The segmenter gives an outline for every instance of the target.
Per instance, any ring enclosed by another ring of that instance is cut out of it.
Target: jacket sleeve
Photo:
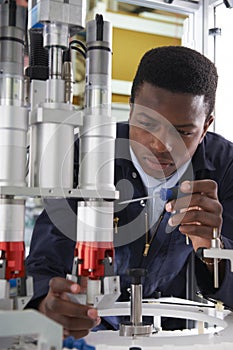
[[[228,166],[225,169],[222,167],[221,179],[218,183],[218,192],[219,200],[222,205],[223,209],[223,223],[221,233],[222,238],[224,245],[224,249],[233,249],[233,163],[231,159]],[[233,284],[233,274],[231,271],[231,265],[229,260],[225,260],[225,274],[223,280],[218,289],[214,289],[213,284],[213,278],[208,271],[207,267],[197,258],[196,261],[196,270],[197,282],[200,288],[202,293],[207,296],[213,298],[217,300],[221,300],[226,306],[233,308],[233,300],[232,296]]]
[[[29,255],[26,260],[26,265],[27,275],[33,277],[34,291],[33,297],[27,305],[27,308],[32,307],[37,308],[38,304],[42,297],[48,293],[49,287],[49,282],[51,278],[56,276],[65,277],[67,273],[70,273],[72,267],[76,237],[76,200],[56,199],[45,201],[45,208],[41,215],[38,217],[32,236]]]
[[[233,274],[231,271],[231,267],[229,259],[225,261],[225,271],[223,280],[220,284],[219,288],[214,288],[214,282],[213,275],[209,271],[204,263],[200,259],[196,258],[196,274],[197,282],[201,292],[204,297],[210,298],[221,301],[225,306],[231,309],[233,308],[232,287],[233,289]],[[223,239],[225,247],[225,249],[233,249],[233,243],[228,239]]]

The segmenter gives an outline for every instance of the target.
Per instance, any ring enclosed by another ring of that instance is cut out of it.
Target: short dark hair
[[[152,84],[154,86],[166,89],[172,92],[179,93],[188,93],[194,95],[204,96],[204,100],[207,105],[207,119],[214,110],[218,76],[215,65],[206,57],[200,53],[192,49],[182,46],[164,46],[162,47],[154,48],[145,53],[140,62],[132,85],[130,102],[134,104],[135,97],[141,85],[145,82]]]

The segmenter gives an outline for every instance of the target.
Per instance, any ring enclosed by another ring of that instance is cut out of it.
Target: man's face
[[[204,96],[194,96],[190,94],[178,93],[173,93],[165,89],[155,87],[150,84],[145,82],[137,92],[133,106],[131,106],[130,117],[130,144],[143,170],[149,175],[155,178],[162,178],[167,177],[174,173],[179,167],[191,159],[196,150],[198,145],[202,140],[206,133],[209,126],[213,120],[211,117],[206,123],[206,106],[204,102]]]

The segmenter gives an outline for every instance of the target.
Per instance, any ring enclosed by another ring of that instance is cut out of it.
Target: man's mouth
[[[148,167],[154,170],[164,170],[174,165],[174,162],[170,160],[164,159],[160,159],[156,157],[144,156],[146,157],[143,157],[144,162],[146,163]]]

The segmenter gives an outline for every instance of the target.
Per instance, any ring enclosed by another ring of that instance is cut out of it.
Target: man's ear
[[[205,121],[202,135],[200,140],[199,143],[201,143],[208,130],[209,126],[213,123],[214,119],[214,116],[212,115],[208,118],[209,119]]]
[[[130,102],[129,104],[130,108],[129,115],[129,120],[131,118],[133,111],[133,103]]]

